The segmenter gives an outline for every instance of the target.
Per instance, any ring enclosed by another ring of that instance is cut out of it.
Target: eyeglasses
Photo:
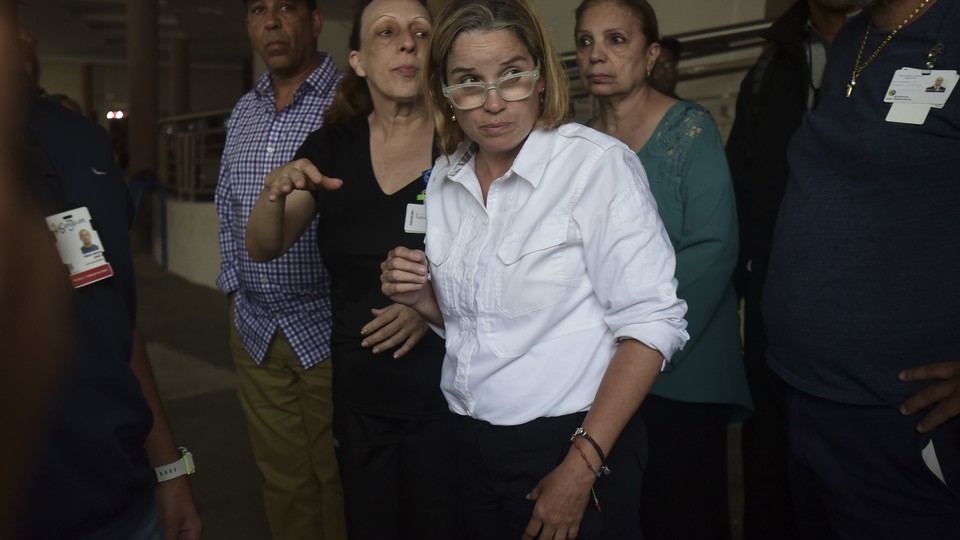
[[[533,93],[536,83],[540,76],[539,65],[534,70],[507,75],[492,83],[474,82],[452,85],[443,87],[442,92],[454,107],[461,110],[469,110],[478,108],[484,105],[491,89],[495,89],[502,99],[509,102],[524,100]]]

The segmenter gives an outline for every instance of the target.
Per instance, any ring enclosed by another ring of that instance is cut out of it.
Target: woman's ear
[[[659,43],[653,43],[648,47],[647,58],[647,71],[651,73],[660,54],[661,48]]]
[[[365,78],[366,74],[362,64],[359,51],[354,50],[349,53],[348,60],[349,63],[356,75],[362,78]]]

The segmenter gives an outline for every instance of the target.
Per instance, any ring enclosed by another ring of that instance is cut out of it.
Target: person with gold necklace
[[[955,83],[960,60],[960,4],[954,0],[863,0],[850,3],[866,9],[839,33],[832,46],[821,89],[821,104],[807,114],[789,149],[790,176],[778,218],[763,300],[770,368],[787,382],[792,487],[802,538],[956,538],[960,527],[960,268],[958,205],[960,201],[960,98],[944,95],[894,102],[893,96],[920,95],[938,76]]]

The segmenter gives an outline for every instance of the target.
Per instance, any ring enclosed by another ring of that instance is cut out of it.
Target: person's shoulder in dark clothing
[[[332,123],[326,123],[313,132],[309,134],[296,152],[294,159],[307,158],[317,154],[328,145],[337,145],[347,141],[356,141],[364,132],[369,130],[367,119],[365,115],[359,115],[349,120]]]

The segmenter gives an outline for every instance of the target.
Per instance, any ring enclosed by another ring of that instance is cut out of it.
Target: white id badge
[[[72,285],[76,289],[113,276],[112,268],[105,258],[101,240],[97,232],[92,225],[92,219],[86,206],[78,208],[47,217],[46,221],[49,229],[54,235],[58,252],[63,263],[67,268]]]
[[[925,70],[904,67],[895,72],[884,98],[885,103],[926,105],[938,108],[942,108],[952,93],[960,78],[955,70]]]
[[[411,203],[407,205],[404,223],[404,231],[407,233],[422,234],[426,234],[426,221],[425,206],[422,204],[415,204]]]
[[[895,72],[884,98],[884,102],[892,104],[885,121],[891,122],[918,125],[923,125],[931,108],[942,108],[952,93],[954,88],[960,81],[960,77],[955,70],[925,70],[904,67]]]
[[[886,117],[886,122],[900,123],[918,125],[923,125],[932,106],[924,104],[900,103],[893,103]]]

